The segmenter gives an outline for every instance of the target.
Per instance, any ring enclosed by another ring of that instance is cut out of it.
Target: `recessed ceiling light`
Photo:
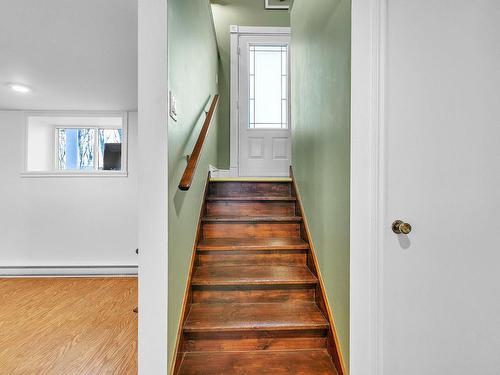
[[[9,86],[13,91],[20,93],[28,93],[32,90],[28,87],[20,84],[10,83]]]

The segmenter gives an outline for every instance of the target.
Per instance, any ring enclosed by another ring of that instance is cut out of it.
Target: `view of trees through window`
[[[56,145],[57,149],[56,152],[57,162],[56,168],[59,170],[78,170],[83,171],[104,170],[104,163],[105,145],[110,143],[117,144],[122,144],[122,129],[88,128],[56,128],[56,134],[57,140]]]

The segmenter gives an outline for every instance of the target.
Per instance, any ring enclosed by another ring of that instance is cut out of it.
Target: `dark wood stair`
[[[285,266],[281,265],[263,266],[253,266],[249,265],[244,267],[236,266],[219,266],[201,266],[197,268],[192,280],[191,285],[234,285],[238,286],[245,285],[273,285],[277,284],[282,285],[304,285],[311,284],[316,285],[317,281],[316,277],[312,274],[306,266]]]
[[[327,351],[323,350],[270,351],[261,350],[242,352],[200,353],[187,353],[184,357],[179,375],[209,375],[232,374],[289,375],[307,374],[312,375],[338,374]]]
[[[331,318],[310,240],[295,187],[291,179],[249,181],[232,180],[224,181],[209,181],[201,214],[179,334],[173,374],[344,374]]]
[[[297,237],[293,237],[291,238],[241,238],[237,239],[227,238],[212,238],[200,240],[197,246],[198,251],[212,251],[243,250],[252,251],[275,250],[305,250],[309,249],[309,244],[302,239]]]
[[[234,332],[249,331],[266,333],[270,331],[284,331],[319,330],[328,328],[328,323],[314,302],[308,303],[235,303],[193,304],[188,315],[184,328],[184,332]]]

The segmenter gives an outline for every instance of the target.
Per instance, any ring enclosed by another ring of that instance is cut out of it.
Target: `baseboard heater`
[[[96,276],[100,275],[107,276],[133,276],[138,274],[138,265],[79,265],[63,266],[59,265],[57,266],[0,266],[0,277],[5,276]]]

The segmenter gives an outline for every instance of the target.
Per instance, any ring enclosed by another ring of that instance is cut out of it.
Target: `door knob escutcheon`
[[[397,234],[404,234],[406,235],[410,233],[412,229],[411,225],[408,223],[406,223],[401,220],[397,220],[393,222],[392,227],[393,232]]]

